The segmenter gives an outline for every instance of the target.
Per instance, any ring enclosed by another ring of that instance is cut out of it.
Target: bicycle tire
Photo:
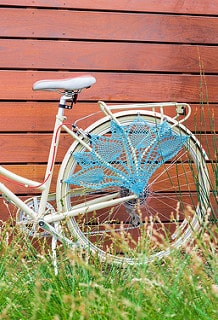
[[[166,116],[166,120],[172,127],[172,132],[178,135],[187,136],[188,140],[176,156],[170,161],[163,163],[151,176],[143,194],[137,201],[123,203],[112,207],[78,215],[67,219],[67,225],[70,236],[88,250],[97,254],[101,259],[117,263],[144,263],[170,254],[171,250],[178,248],[191,239],[199,231],[204,217],[208,208],[210,187],[208,170],[206,164],[206,156],[199,142],[193,134],[184,125],[177,125],[176,121]],[[118,187],[105,188],[101,190],[92,190],[82,187],[74,187],[65,181],[78,170],[78,165],[73,155],[85,149],[79,142],[74,142],[68,151],[61,167],[57,187],[57,198],[59,210],[64,212],[83,205],[92,199],[96,201],[100,198],[105,200],[104,196],[117,193],[118,197],[128,195],[126,188]],[[153,127],[161,122],[161,115],[146,111],[129,110],[131,111],[117,113],[116,117],[123,126],[129,126],[140,111],[140,116]],[[111,130],[109,117],[104,117],[86,130],[91,135],[110,135]]]

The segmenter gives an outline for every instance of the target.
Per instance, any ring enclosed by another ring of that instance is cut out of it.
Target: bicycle
[[[23,201],[8,188],[4,183],[0,183],[0,190],[4,197],[17,207],[16,221],[24,232],[31,236],[45,236],[49,234],[52,238],[52,249],[55,257],[57,239],[73,248],[81,248],[96,253],[102,260],[125,264],[144,263],[170,254],[171,250],[178,248],[191,239],[193,234],[199,230],[209,206],[210,183],[208,170],[206,164],[207,156],[198,140],[182,123],[192,114],[190,104],[173,102],[109,105],[102,101],[98,101],[100,109],[104,116],[84,130],[78,126],[78,120],[69,128],[66,124],[65,110],[72,109],[80,92],[84,89],[90,88],[97,81],[91,75],[73,78],[56,80],[41,80],[34,83],[33,90],[48,90],[57,92],[61,95],[55,122],[45,177],[42,183],[19,176],[0,166],[0,175],[9,179],[40,191],[41,195]],[[73,141],[62,162],[58,177],[55,195],[49,193],[61,130],[72,136]],[[172,116],[168,114],[171,109],[176,113]],[[51,201],[56,201],[55,207]]]

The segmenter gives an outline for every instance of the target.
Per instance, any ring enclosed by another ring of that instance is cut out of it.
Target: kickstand
[[[52,261],[54,269],[54,272],[57,277],[58,274],[57,259],[56,249],[57,243],[57,238],[54,236],[52,236],[51,249],[52,247]]]

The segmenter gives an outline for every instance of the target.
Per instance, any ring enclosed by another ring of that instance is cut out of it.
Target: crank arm
[[[72,248],[75,249],[79,247],[81,247],[81,245],[76,242],[74,242],[70,240],[66,237],[65,236],[60,234],[55,228],[48,223],[43,220],[39,220],[38,222],[38,226],[45,231],[50,233],[52,237],[54,237],[56,238],[63,243],[66,244]]]

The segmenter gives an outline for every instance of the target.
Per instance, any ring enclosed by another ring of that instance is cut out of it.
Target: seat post
[[[66,91],[60,98],[59,106],[59,110],[58,114],[60,115],[64,115],[64,109],[72,109],[72,108],[75,102],[76,103],[78,95],[81,90],[76,90],[78,91]],[[67,105],[66,102],[67,101],[71,101],[71,105]]]
[[[73,106],[68,106],[65,101],[71,100],[72,102],[73,96],[73,92],[65,92],[65,93],[61,95],[58,108],[58,112],[56,116],[52,138],[49,155],[47,165],[45,176],[45,190],[43,190],[41,197],[41,199],[38,212],[38,217],[41,217],[44,213],[46,206],[47,201],[51,182],[53,174],[54,165],[59,144],[60,137],[61,131],[60,129],[63,123],[66,119],[64,115],[64,110],[67,109],[71,109],[72,107]]]

